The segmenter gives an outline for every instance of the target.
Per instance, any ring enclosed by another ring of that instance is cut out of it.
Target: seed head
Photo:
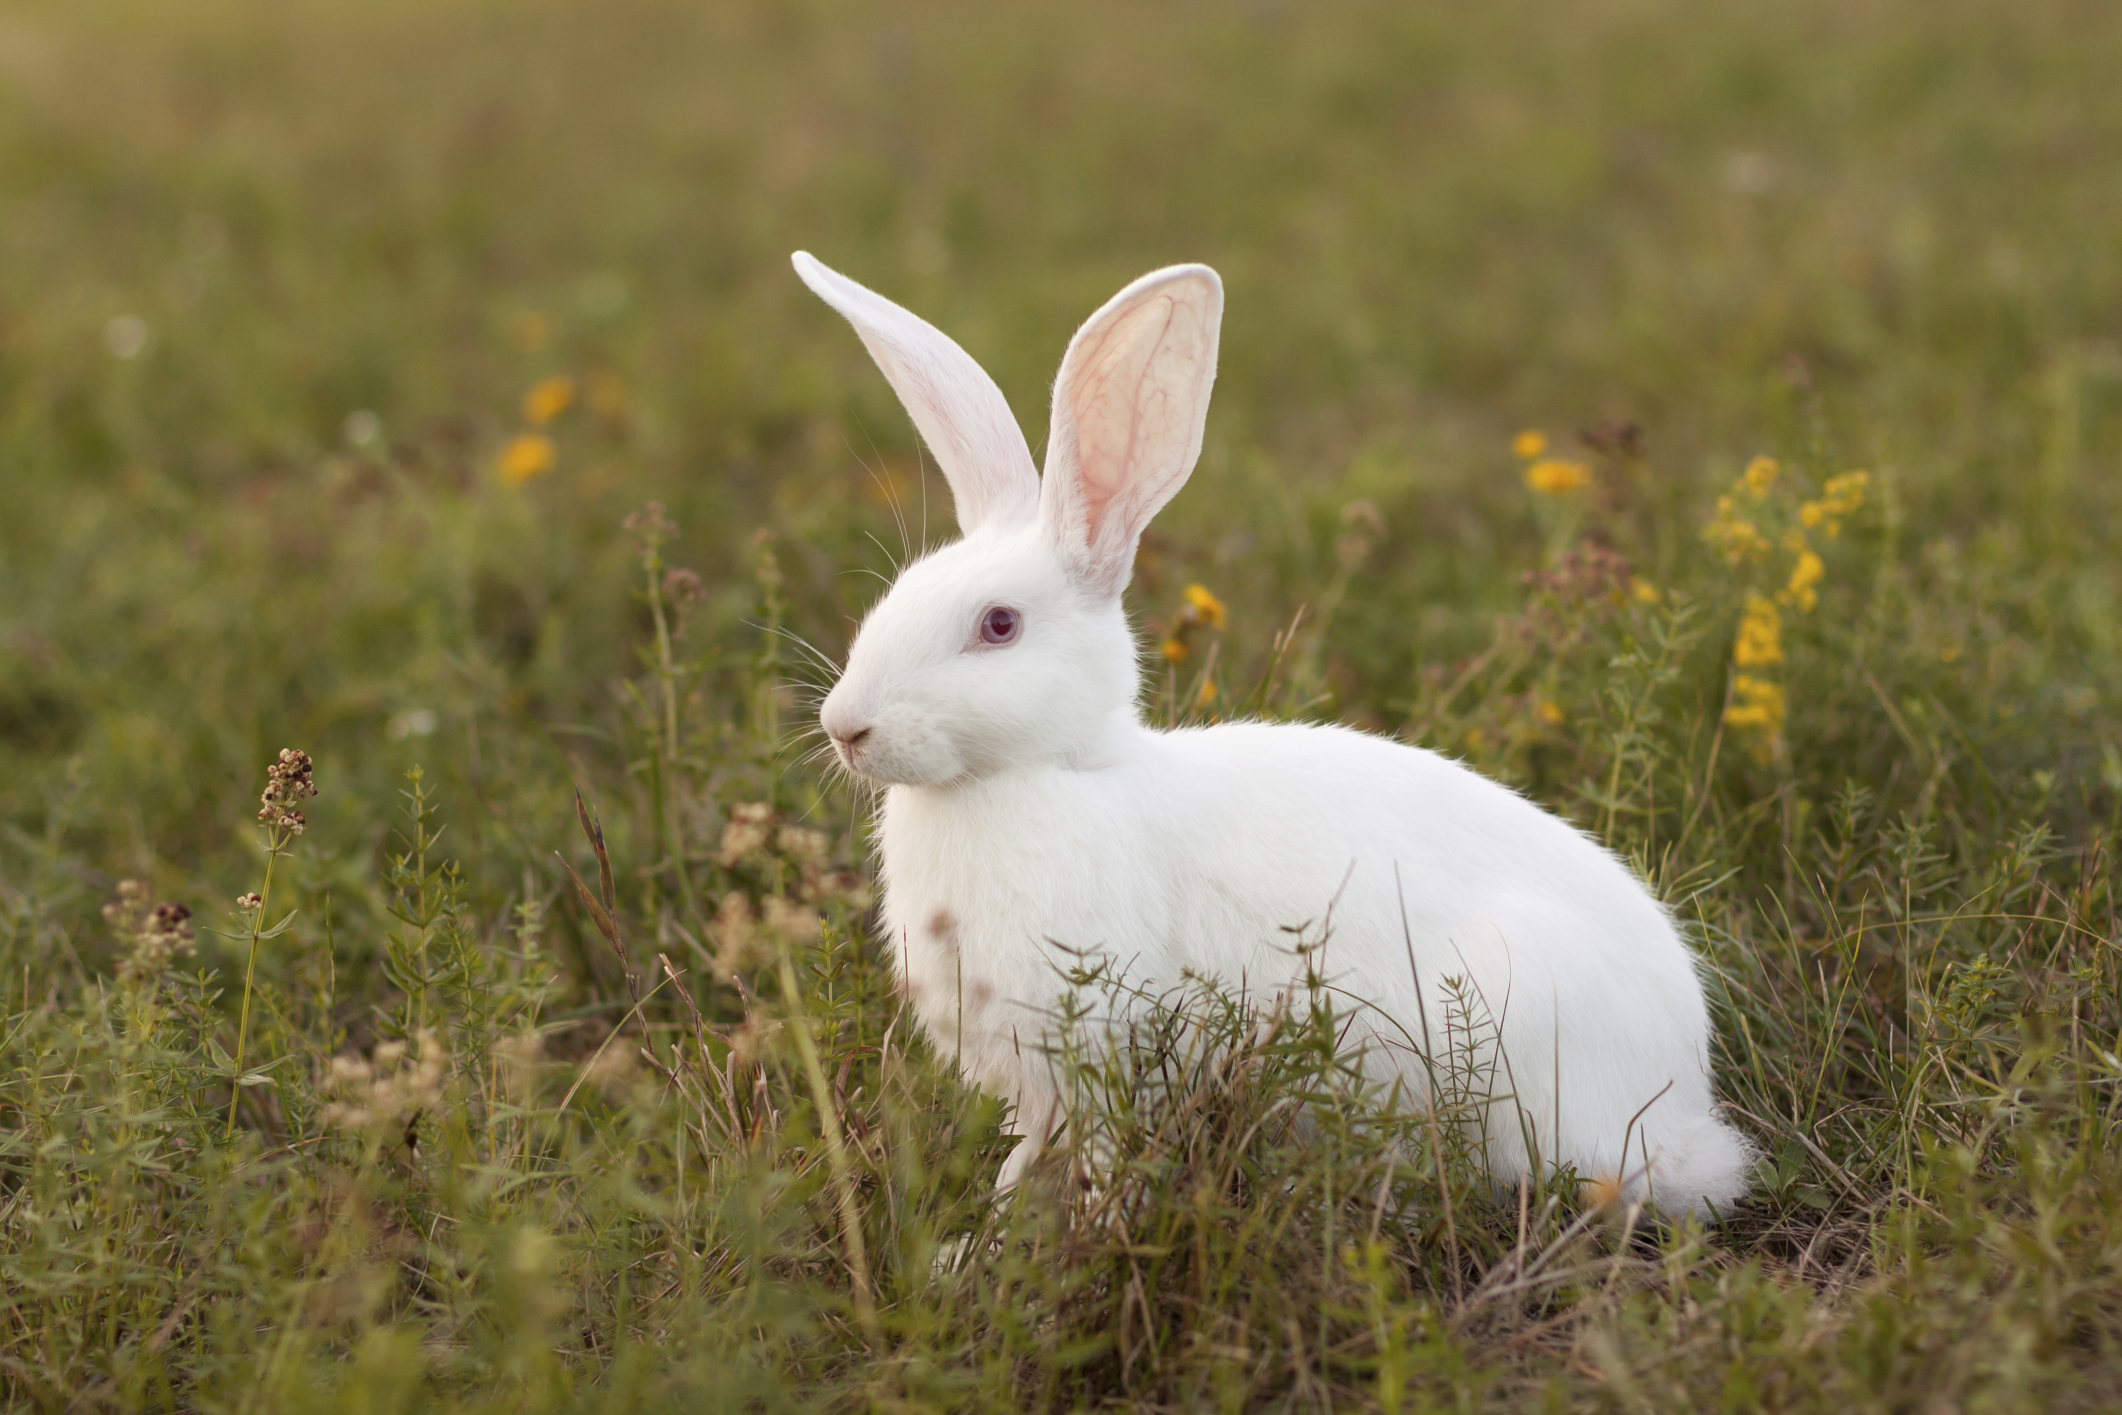
[[[117,965],[117,975],[127,982],[151,982],[160,976],[177,956],[192,956],[195,951],[195,933],[188,906],[167,902],[147,907],[147,888],[141,881],[127,880],[119,883],[119,899],[104,908],[104,916],[123,941],[130,945],[129,955]]]
[[[667,515],[661,500],[651,500],[639,511],[630,514],[622,520],[622,530],[636,538],[644,563],[656,555],[658,547],[678,537],[680,529]]]
[[[663,578],[661,587],[664,598],[682,613],[704,598],[705,592],[703,583],[699,575],[690,569],[675,568],[668,571]]]
[[[308,754],[292,749],[283,749],[276,760],[268,766],[268,783],[261,797],[262,803],[258,819],[273,829],[283,830],[290,836],[301,834],[306,825],[306,817],[294,807],[297,802],[318,795],[313,779],[313,763]]]

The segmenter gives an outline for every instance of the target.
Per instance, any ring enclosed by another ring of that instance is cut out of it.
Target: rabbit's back
[[[1528,1164],[1528,1137],[1545,1162],[1574,1163],[1584,1176],[1640,1173],[1645,1155],[1659,1157],[1652,1178],[1722,1201],[1742,1192],[1746,1147],[1710,1115],[1709,1025],[1694,961],[1666,913],[1618,859],[1572,827],[1509,790],[1435,754],[1342,727],[1233,724],[1170,733],[1143,732],[1110,762],[1089,771],[1040,767],[946,788],[893,788],[882,820],[887,915],[917,1009],[937,1040],[977,1080],[1028,1105],[1050,1094],[1036,1074],[1068,950],[1109,955],[1130,982],[1159,988],[1196,974],[1265,997],[1303,977],[1297,944],[1319,945],[1316,964],[1347,1009],[1363,1008],[1372,1071],[1420,1090],[1429,1072],[1412,1054],[1419,1043],[1441,1057],[1449,1030],[1460,1039],[1461,1085],[1509,1101],[1490,1110],[1490,1168],[1509,1179]]]

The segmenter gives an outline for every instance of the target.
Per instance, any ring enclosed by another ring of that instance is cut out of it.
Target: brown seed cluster
[[[307,753],[284,748],[268,769],[268,783],[262,796],[262,806],[257,818],[263,823],[291,835],[301,835],[307,820],[297,806],[301,800],[316,796],[317,790],[312,777],[314,763]]]
[[[177,956],[191,957],[195,951],[195,933],[188,906],[167,902],[150,906],[148,886],[142,881],[128,879],[118,883],[118,899],[105,906],[102,914],[119,938],[130,946],[130,953],[116,968],[119,979],[129,982],[147,982],[159,977]]]

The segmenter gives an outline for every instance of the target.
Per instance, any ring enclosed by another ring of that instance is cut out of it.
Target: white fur
[[[1270,994],[1302,977],[1291,931],[1328,935],[1322,971],[1368,1022],[1355,1029],[1373,1074],[1423,1096],[1429,1083],[1412,1038],[1442,1060],[1452,979],[1478,999],[1491,1040],[1477,1066],[1495,1097],[1482,1138],[1491,1173],[1512,1182],[1537,1158],[1681,1213],[1743,1196],[1751,1148],[1714,1114],[1707,1011],[1695,961],[1665,910],[1611,852],[1520,796],[1434,753],[1338,727],[1244,723],[1160,733],[1139,720],[1137,648],[1119,601],[1142,528],[1183,483],[1198,455],[1214,365],[1222,286],[1206,266],[1178,266],[1137,280],[1094,315],[1072,341],[1056,384],[1049,465],[1034,497],[1001,393],[957,346],[917,318],[799,253],[804,280],[854,324],[908,404],[953,487],[966,537],[911,564],[867,617],[820,718],[849,769],[887,787],[880,824],[885,917],[915,1009],[932,1037],[980,1085],[1012,1101],[1024,1140],[1003,1167],[1002,1186],[1017,1182],[1064,1110],[1045,1053],[1068,950],[1111,954],[1135,983],[1170,987],[1190,975]],[[982,616],[998,605],[1022,615],[1014,643],[983,642]]]

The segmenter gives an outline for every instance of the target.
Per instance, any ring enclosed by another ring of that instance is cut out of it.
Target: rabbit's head
[[[1216,273],[1203,265],[1176,266],[1141,277],[1109,301],[1073,336],[1056,381],[1044,478],[998,387],[960,347],[926,322],[799,252],[793,262],[805,283],[851,322],[903,402],[950,485],[963,538],[910,564],[865,619],[820,718],[843,765],[876,782],[934,785],[1042,763],[1091,766],[1109,758],[1136,724],[1137,649],[1120,604],[1141,532],[1184,483],[1199,453],[1216,358],[1223,292]]]

